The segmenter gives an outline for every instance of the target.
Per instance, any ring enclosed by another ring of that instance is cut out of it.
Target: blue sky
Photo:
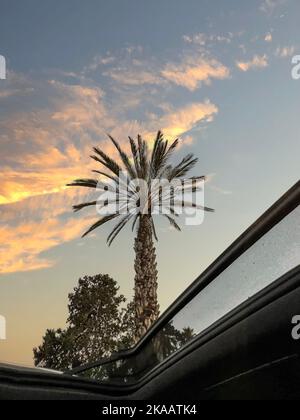
[[[70,206],[80,200],[80,191],[65,190],[65,184],[77,177],[88,175],[92,166],[89,157],[92,146],[99,144],[109,153],[113,153],[104,133],[109,132],[125,145],[127,135],[142,133],[150,143],[156,130],[161,129],[171,138],[179,136],[182,140],[177,159],[190,151],[200,158],[194,174],[207,174],[206,203],[217,210],[215,214],[207,215],[203,224],[195,228],[187,227],[179,235],[160,220],[158,250],[160,303],[163,310],[255,219],[299,179],[299,112],[300,82],[291,78],[291,57],[300,53],[299,2],[295,0],[220,1],[179,0],[141,1],[129,0],[95,1],[5,1],[1,2],[0,31],[0,52],[7,60],[8,78],[0,83],[0,170],[3,178],[0,187],[0,314],[5,315],[8,323],[8,340],[0,343],[0,359],[29,363],[32,359],[31,347],[38,345],[45,328],[63,326],[66,317],[67,295],[82,274],[108,273],[117,280],[126,296],[131,297],[133,285],[133,236],[129,230],[125,231],[110,249],[105,242],[109,226],[83,241],[80,236],[95,215],[92,211],[73,216]]]

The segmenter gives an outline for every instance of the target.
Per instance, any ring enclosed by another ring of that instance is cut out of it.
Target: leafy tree
[[[132,347],[134,343],[134,310],[132,302],[126,304],[126,298],[119,292],[119,288],[114,280],[107,275],[97,275],[80,278],[77,285],[69,296],[67,327],[63,329],[47,329],[40,346],[33,349],[35,366],[64,371],[88,363],[96,362],[105,357],[109,357],[112,353]],[[126,359],[122,361],[91,369],[86,372],[86,377],[93,377],[99,380],[104,380],[116,378],[128,378],[135,373],[147,371],[173,353],[195,336],[193,330],[185,327],[181,331],[176,329],[171,321],[151,340],[143,351],[137,357]]]
[[[98,147],[94,148],[94,155],[90,157],[110,172],[103,172],[104,169],[92,171],[114,183],[115,190],[119,192],[120,173],[126,171],[130,181],[143,180],[148,186],[148,194],[145,206],[142,208],[140,200],[136,200],[137,208],[133,211],[128,208],[126,214],[117,210],[113,210],[95,223],[83,236],[110,221],[122,217],[107,238],[109,246],[129,221],[133,221],[132,230],[137,226],[137,233],[134,244],[135,256],[135,284],[134,288],[135,338],[137,340],[142,337],[151,325],[159,317],[159,308],[157,296],[158,275],[154,242],[157,237],[153,217],[153,202],[157,202],[159,195],[159,190],[151,187],[153,180],[164,180],[171,181],[183,179],[199,160],[192,154],[188,154],[176,165],[170,164],[170,159],[179,143],[178,138],[170,146],[164,138],[162,132],[159,131],[154,142],[152,153],[148,151],[147,142],[138,136],[137,141],[129,137],[129,147],[131,151],[131,156],[127,154],[113,138],[109,136],[120,157],[120,164]],[[175,220],[177,215],[176,208],[181,207],[196,207],[208,211],[214,211],[206,207],[197,206],[185,199],[178,201],[170,199],[169,214],[162,214],[174,228],[180,231],[180,227]],[[78,179],[67,186],[77,186],[95,189],[99,186],[98,179]],[[97,201],[92,201],[73,206],[75,212],[87,207],[98,205]],[[139,190],[135,188],[128,181],[131,196],[135,197]],[[205,179],[205,176],[190,178],[195,181]],[[103,207],[108,204],[103,201]]]
[[[78,285],[69,296],[69,316],[67,320],[67,328],[55,330],[47,329],[42,345],[34,349],[34,359],[35,365],[59,370],[65,370],[89,362],[94,362],[115,352],[133,346],[134,320],[133,303],[126,304],[125,296],[119,293],[119,288],[114,280],[107,275],[98,275],[94,276],[86,276],[79,279]]]
[[[72,343],[72,333],[70,329],[63,330],[61,329],[53,330],[55,329],[47,329],[45,334],[43,338],[43,343],[37,348],[33,348],[34,356],[34,362],[36,367],[37,366],[57,370],[66,370],[70,368],[70,367],[74,367],[80,364],[80,361],[76,359],[75,352]]]

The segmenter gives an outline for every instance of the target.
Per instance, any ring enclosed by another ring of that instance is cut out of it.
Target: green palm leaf
[[[179,143],[178,138],[169,145],[168,141],[164,139],[162,132],[158,131],[154,143],[151,155],[149,155],[147,143],[139,134],[136,141],[129,136],[129,140],[132,158],[125,152],[117,141],[112,136],[108,135],[118,152],[120,157],[120,164],[110,157],[98,147],[93,148],[95,155],[90,157],[108,169],[112,174],[104,172],[101,170],[94,170],[92,171],[115,182],[115,191],[119,195],[116,201],[122,209],[115,213],[105,216],[95,223],[83,236],[85,236],[97,228],[119,216],[121,211],[125,210],[128,212],[113,229],[107,239],[108,244],[110,245],[129,220],[133,218],[132,230],[134,230],[137,223],[141,217],[140,213],[133,215],[127,207],[127,201],[129,196],[132,201],[137,193],[128,180],[118,179],[123,166],[132,180],[137,178],[146,180],[149,185],[152,179],[171,180],[184,177],[195,165],[199,160],[192,154],[186,155],[178,164],[174,165],[169,162]],[[170,204],[164,206],[172,216],[177,217],[179,216],[175,209],[179,207],[194,208],[209,212],[215,211],[208,207],[199,205],[185,201],[176,200],[176,196],[177,192],[197,192],[203,185],[197,185],[197,181],[205,181],[205,176],[189,178],[190,183],[177,186],[171,191],[162,197],[166,201],[170,198]],[[97,179],[77,179],[66,185],[92,188],[96,189],[99,185]],[[150,192],[148,199],[154,203],[158,200],[161,194],[159,187],[153,187]],[[96,206],[99,201],[92,201],[72,206],[75,212],[87,207]],[[179,226],[174,219],[168,215],[164,215],[176,230],[181,230]],[[154,221],[151,216],[151,223],[153,236],[157,240]],[[103,205],[107,205],[107,200]]]
[[[136,215],[133,222],[132,227],[132,233],[134,231],[136,224],[140,216],[140,214],[136,214]]]
[[[180,163],[174,167],[173,168],[170,172],[169,178],[170,182],[172,179],[182,177],[186,175],[195,165],[198,161],[198,158],[194,158],[194,154],[188,154],[188,155],[184,157]]]
[[[86,207],[91,206],[95,206],[97,205],[97,201],[92,201],[94,202],[88,202],[76,205],[73,206],[74,213],[75,212],[77,212]]]
[[[126,153],[124,152],[118,143],[113,137],[108,134],[108,136],[118,151],[122,161],[131,178],[135,179],[137,176],[137,174],[132,165],[130,162],[130,160]]]
[[[78,179],[66,185],[69,186],[76,186],[92,188],[97,188],[98,181],[94,179]]]
[[[132,214],[128,214],[130,215],[126,215],[114,228],[110,234],[107,239],[108,246],[110,246],[116,237],[124,227],[127,223],[133,216]]]
[[[156,230],[154,222],[153,217],[151,217],[151,222],[152,232],[154,237],[157,242],[158,240],[158,236],[157,238]]]
[[[114,219],[115,218],[119,216],[119,213],[115,213],[115,214],[105,216],[90,227],[82,236],[83,237],[87,236],[88,234],[97,228],[101,226],[107,222]]]
[[[121,171],[121,167],[112,159],[105,153],[100,149],[96,147],[93,148],[93,149],[96,154],[100,156],[100,158],[99,158],[96,156],[92,155],[91,158],[97,161],[106,167],[110,170],[116,175],[119,176],[119,174]]]
[[[181,231],[181,229],[174,219],[167,215],[164,215],[169,221],[172,227],[174,227],[176,230]]]
[[[129,138],[131,148],[132,156],[134,161],[136,173],[137,173],[137,177],[140,178],[141,170],[139,160],[139,153],[138,148],[134,140],[130,137]]]

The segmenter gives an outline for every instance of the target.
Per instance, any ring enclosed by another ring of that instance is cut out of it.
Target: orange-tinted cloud
[[[200,87],[201,83],[210,84],[212,79],[226,79],[230,77],[230,72],[228,68],[216,60],[204,58],[196,59],[186,59],[183,64],[168,64],[161,73],[164,78],[171,82],[184,87],[192,91],[193,91]]]
[[[37,110],[13,114],[10,118],[0,121],[1,132],[0,137],[1,168],[2,180],[0,187],[0,204],[6,204],[22,200],[28,197],[62,191],[66,183],[75,178],[88,175],[91,168],[89,156],[93,144],[98,144],[104,137],[105,131],[109,131],[110,127],[114,126],[112,119],[108,114],[102,100],[103,94],[100,89],[77,86],[69,86],[56,82],[51,82],[50,85],[54,90],[51,107],[46,110]]]
[[[75,238],[80,236],[84,230],[88,227],[91,222],[90,218],[74,219],[70,219],[67,221],[62,221],[56,218],[34,222],[34,221],[22,223],[12,227],[11,225],[0,226],[0,274],[24,271],[29,271],[51,267],[55,262],[40,256],[41,253],[62,243],[70,241]]]
[[[218,112],[218,108],[213,104],[209,101],[201,103],[193,103],[186,106],[177,110],[173,110],[161,117],[158,123],[167,137],[175,138],[180,136],[189,131],[197,126],[200,122],[211,121]]]
[[[66,189],[65,184],[76,178],[91,177],[90,170],[97,168],[97,163],[92,161],[89,157],[93,145],[101,145],[109,156],[117,158],[118,154],[111,142],[106,137],[105,133],[109,132],[127,148],[127,135],[135,136],[139,133],[145,134],[150,143],[158,129],[163,128],[167,137],[177,137],[197,126],[202,121],[210,121],[217,112],[217,107],[209,102],[190,104],[176,110],[167,104],[158,115],[146,115],[144,121],[127,120],[122,113],[122,107],[118,106],[114,108],[106,103],[104,92],[97,86],[68,85],[52,80],[46,86],[48,104],[40,109],[34,107],[25,111],[16,111],[7,116],[0,116],[0,152],[1,156],[0,211],[0,274],[34,270],[52,267],[55,263],[44,256],[47,250],[80,236],[91,222],[90,217],[76,218],[71,214],[72,204],[83,202],[87,192],[80,189]],[[37,86],[34,92],[41,87]]]
[[[104,73],[104,75],[109,76],[114,80],[121,84],[134,86],[138,86],[144,84],[148,84],[159,85],[163,83],[163,79],[154,73],[146,70],[136,69],[121,69],[119,70],[114,70]]]
[[[267,67],[268,65],[268,57],[265,55],[261,56],[257,55],[255,55],[252,60],[248,61],[238,61],[236,62],[236,66],[242,71],[247,72],[248,70],[255,69],[262,69]]]

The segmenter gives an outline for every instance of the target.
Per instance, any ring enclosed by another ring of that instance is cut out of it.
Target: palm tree
[[[154,142],[152,153],[149,152],[146,141],[139,135],[136,141],[129,137],[129,142],[132,156],[128,155],[113,138],[109,136],[120,157],[120,164],[97,147],[93,149],[95,153],[91,158],[109,170],[109,174],[100,170],[92,171],[116,185],[116,191],[120,191],[119,184],[119,176],[125,169],[129,180],[141,180],[149,186],[149,190],[147,198],[147,211],[139,209],[134,212],[127,209],[127,213],[116,210],[100,218],[83,236],[87,235],[95,229],[114,219],[122,217],[113,229],[107,239],[109,246],[128,222],[133,219],[132,231],[137,230],[134,246],[135,254],[135,274],[134,297],[136,340],[141,338],[159,315],[159,307],[157,297],[158,276],[154,239],[158,240],[153,219],[153,202],[161,200],[161,187],[151,188],[150,185],[153,180],[166,180],[170,183],[174,180],[180,180],[194,167],[198,160],[193,154],[188,154],[176,165],[171,165],[169,161],[179,142],[177,138],[170,146],[160,130]],[[173,188],[169,195],[170,202],[168,206],[169,214],[163,214],[174,229],[181,231],[175,219],[179,214],[175,210],[177,206],[196,207],[208,211],[214,211],[206,207],[202,207],[184,200],[176,201],[176,195]],[[92,188],[96,189],[99,185],[99,179],[78,179],[67,186],[76,186]],[[73,206],[74,211],[78,211],[86,207],[98,205],[97,200]],[[200,180],[204,182],[205,176],[188,178],[193,181],[192,190],[196,191],[198,187],[196,183]],[[134,190],[129,186],[131,198],[136,196],[139,189]],[[191,190],[191,186],[180,186],[182,190]],[[107,201],[102,203],[103,207],[107,206]]]

